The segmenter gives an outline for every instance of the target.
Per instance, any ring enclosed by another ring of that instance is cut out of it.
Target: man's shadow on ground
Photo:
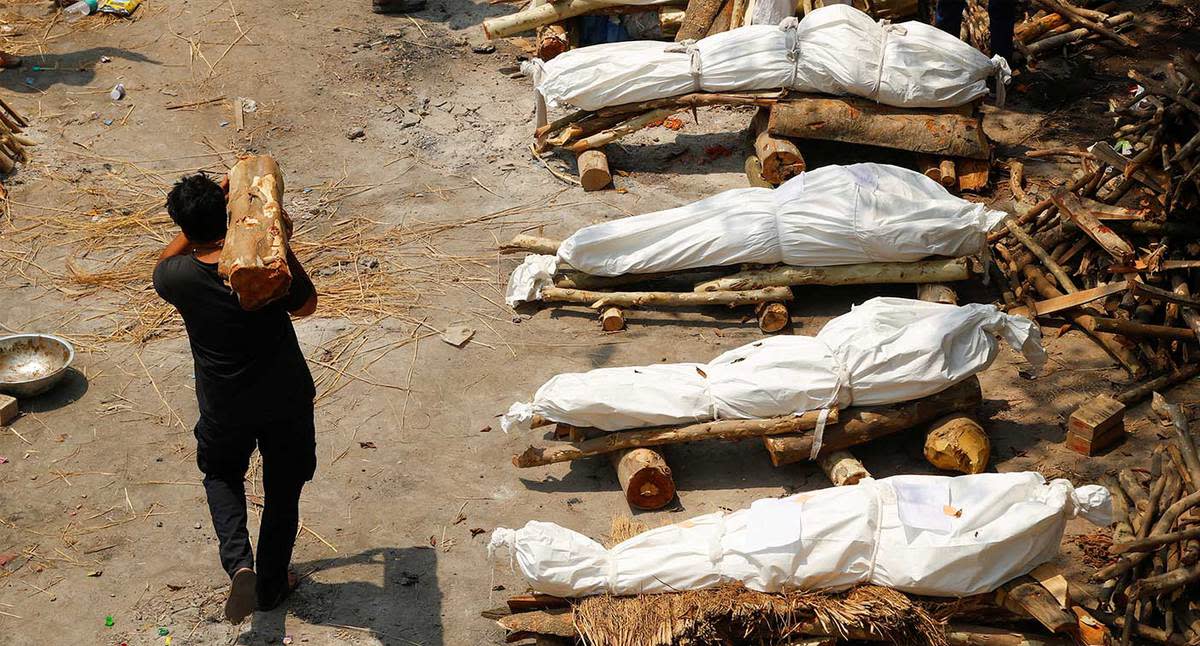
[[[287,602],[273,612],[255,612],[250,630],[239,637],[238,644],[280,644],[285,634],[285,618],[288,612],[308,624],[336,627],[355,633],[369,634],[385,646],[438,645],[443,643],[441,620],[441,594],[438,588],[436,572],[436,550],[422,547],[376,548],[354,555],[293,564],[294,570],[302,576],[311,572]],[[352,578],[361,579],[326,584],[322,579]],[[333,571],[350,566],[352,571],[338,575]],[[300,635],[293,635],[294,643],[300,643]]]
[[[80,87],[87,86],[95,80],[102,57],[160,65],[161,63],[142,54],[117,47],[96,47],[60,54],[48,53],[25,55],[21,67],[5,70],[0,75],[0,88],[19,94],[34,94],[43,92],[55,85]]]

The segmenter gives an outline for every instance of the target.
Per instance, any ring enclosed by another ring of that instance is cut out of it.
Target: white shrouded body
[[[828,166],[801,173],[775,189],[759,188],[734,189],[679,207],[584,227],[563,241],[556,256],[529,256],[508,280],[507,299],[510,305],[536,299],[542,287],[550,285],[559,264],[593,275],[604,276],[672,271],[746,263],[818,267],[873,262],[912,262],[932,256],[957,257],[978,254],[986,249],[986,233],[1007,215],[953,195],[938,183],[918,172],[887,164],[863,163],[843,166]]]
[[[515,403],[501,419],[503,430],[527,428],[535,414],[553,422],[612,431],[722,419],[753,419],[797,415],[813,410],[904,402],[935,394],[988,367],[998,352],[997,334],[1039,368],[1044,359],[1038,327],[1026,318],[1004,314],[992,305],[972,304],[957,306],[899,298],[876,297],[830,321],[816,336],[775,336],[728,351],[705,364],[689,363],[610,368],[554,376],[539,389],[530,403]]]
[[[1007,63],[999,56],[991,59],[961,40],[924,23],[912,21],[895,25],[875,20],[849,5],[832,5],[815,10],[799,21],[789,17],[777,25],[753,25],[719,33],[690,44],[638,41],[602,44],[570,50],[545,63],[535,59],[528,67],[540,99],[550,108],[569,106],[589,110],[676,96],[697,91],[724,92],[781,89],[865,97],[887,105],[918,108],[952,107],[965,104],[987,94],[986,78],[997,73],[1002,87],[1010,75]]]
[[[1075,488],[1066,480],[1047,481],[1035,472],[958,476],[899,476],[754,502],[748,509],[710,514],[644,532],[609,549],[578,533],[551,523],[531,521],[518,530],[499,528],[493,534],[488,549],[508,548],[518,569],[536,591],[568,598],[600,594],[629,595],[699,589],[738,582],[753,590],[769,592],[788,590],[836,590],[862,584],[876,584],[915,594],[958,597],[987,592],[1053,558],[1058,552],[1067,520],[1080,514],[1099,525],[1111,523],[1111,501],[1107,489],[1094,485]]]

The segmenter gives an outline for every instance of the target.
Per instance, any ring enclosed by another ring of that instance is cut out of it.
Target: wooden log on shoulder
[[[774,135],[767,129],[770,116],[770,108],[761,107],[752,120],[750,128],[755,152],[762,166],[762,177],[768,182],[776,186],[799,174],[805,170],[806,166],[804,159],[795,143],[786,138]]]
[[[284,295],[290,287],[291,275],[287,259],[291,226],[281,205],[284,183],[280,169],[274,159],[266,154],[241,159],[229,170],[228,213],[228,227],[217,270],[237,295],[242,308],[248,311],[256,310]]]
[[[971,274],[969,259],[964,257],[921,261],[909,263],[870,263],[824,267],[802,267],[782,265],[764,269],[747,270],[725,277],[697,284],[695,292],[710,292],[792,286],[818,285],[898,284],[941,283],[967,280]]]
[[[976,409],[982,400],[978,378],[971,377],[939,393],[914,401],[879,406],[851,407],[841,411],[841,423],[827,425],[823,433],[821,456],[879,438],[913,428],[950,413]],[[764,437],[764,443],[775,467],[810,459],[813,438],[811,433],[801,435],[795,434]]]
[[[541,298],[546,302],[562,302],[586,305],[597,309],[609,306],[632,308],[648,306],[671,307],[691,307],[717,305],[734,306],[776,301],[790,301],[793,297],[790,289],[786,287],[770,287],[762,289],[697,293],[693,292],[607,292],[547,287],[542,290]]]
[[[719,420],[684,426],[609,432],[604,432],[599,436],[573,444],[563,444],[551,446],[531,446],[522,453],[513,457],[513,464],[521,469],[574,460],[631,448],[658,446],[712,439],[736,440],[782,433],[792,433],[811,430],[816,426],[819,416],[819,411],[811,411],[798,416],[791,416],[758,420]],[[831,410],[827,422],[836,424],[837,410]]]
[[[670,468],[661,452],[647,447],[640,447],[609,454],[617,474],[618,480],[629,505],[638,509],[649,510],[659,509],[666,505],[674,498],[676,489]]]
[[[983,131],[980,117],[944,112],[885,106],[865,99],[845,97],[825,97],[807,95],[777,103],[771,110],[768,131],[778,135],[803,139],[818,139],[879,146],[942,156],[987,159],[990,154],[990,145]]]

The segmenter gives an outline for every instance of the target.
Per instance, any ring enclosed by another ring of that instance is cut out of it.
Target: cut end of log
[[[617,307],[607,307],[601,311],[600,318],[602,329],[607,332],[612,332],[624,329],[626,325],[623,311]]]
[[[284,296],[290,287],[291,277],[285,263],[274,263],[270,266],[260,267],[239,267],[234,269],[228,278],[229,285],[238,297],[240,306],[247,311],[255,311]]]
[[[790,317],[786,304],[779,302],[760,303],[756,308],[756,312],[758,316],[758,323],[760,330],[766,333],[774,333],[783,330],[790,322]]]
[[[970,474],[982,473],[986,469],[990,459],[990,441],[984,429],[968,415],[957,414],[942,418],[933,423],[926,437],[924,448],[924,456],[936,468]]]
[[[542,458],[544,451],[544,447],[530,446],[520,454],[512,456],[512,462],[515,467],[522,468],[527,468],[543,464]]]
[[[611,454],[618,478],[628,503],[635,508],[647,510],[659,509],[666,505],[674,498],[676,489],[671,470],[660,452],[647,448],[637,448],[617,453]]]
[[[612,180],[606,155],[601,149],[584,150],[578,154],[577,160],[581,184],[584,190],[589,192],[601,190],[611,185]]]

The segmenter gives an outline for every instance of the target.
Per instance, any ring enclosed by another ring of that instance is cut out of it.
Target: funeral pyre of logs
[[[1164,71],[1164,81],[1131,71],[1129,76],[1143,86],[1147,93],[1111,110],[1118,121],[1113,140],[1131,143],[1132,157],[1122,156],[1109,142],[1097,142],[1086,151],[1058,150],[1040,152],[1078,155],[1082,166],[1068,185],[1008,221],[990,235],[1008,310],[1028,314],[1047,324],[1072,324],[1093,338],[1137,381],[1156,376],[1142,390],[1139,399],[1198,373],[1197,336],[1200,332],[1200,289],[1192,270],[1200,267],[1200,224],[1193,217],[1200,199],[1200,154],[1200,68],[1194,55],[1177,57]],[[1013,164],[1010,185],[1018,202],[1032,202],[1021,187],[1020,164]]]
[[[27,121],[9,105],[0,98],[0,176],[8,174],[15,170],[18,162],[25,162],[29,159],[26,147],[35,143],[21,134],[24,128],[28,126]],[[6,191],[0,182],[0,200],[6,195]]]

